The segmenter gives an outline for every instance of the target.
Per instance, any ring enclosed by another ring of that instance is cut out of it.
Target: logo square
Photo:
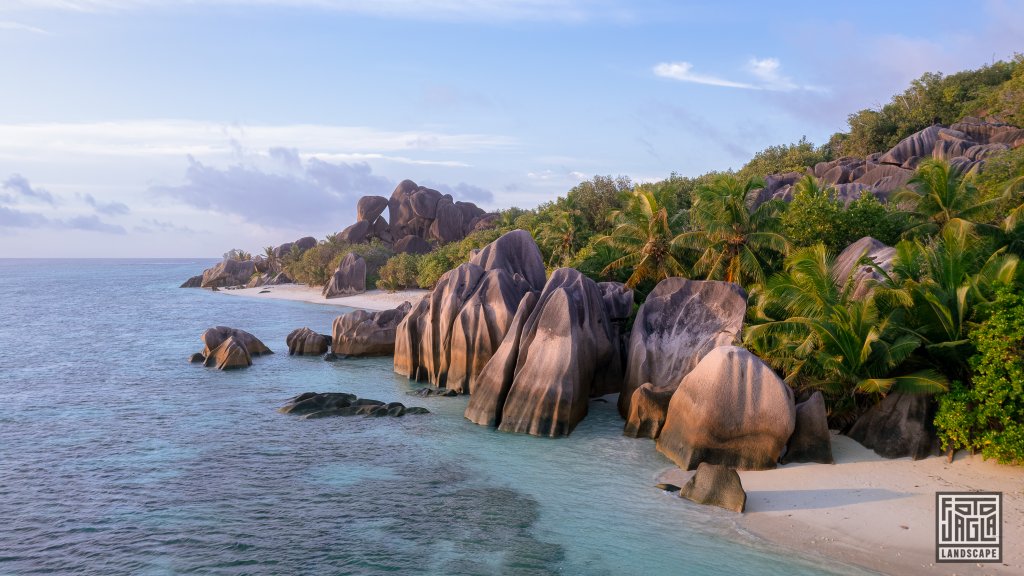
[[[936,563],[996,563],[1002,561],[1002,492],[936,492]]]

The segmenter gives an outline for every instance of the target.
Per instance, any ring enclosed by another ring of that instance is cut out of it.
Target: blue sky
[[[583,177],[625,174],[639,181],[739,167],[758,150],[805,136],[817,144],[844,127],[848,113],[882,104],[925,71],[956,72],[1024,51],[1024,2],[859,2],[855,8],[794,2],[782,7],[764,2],[631,2],[615,0],[0,0],[0,248],[4,256],[73,257],[215,256],[234,246],[254,250],[305,235],[323,237],[353,222],[356,198],[365,194],[387,194],[406,177],[489,207],[531,206],[563,194]]]

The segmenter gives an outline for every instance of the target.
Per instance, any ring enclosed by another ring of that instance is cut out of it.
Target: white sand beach
[[[833,454],[837,464],[792,464],[766,471],[740,471],[741,479],[748,496],[744,515],[737,517],[737,528],[786,547],[891,574],[1024,574],[1024,468],[999,465],[962,452],[951,464],[944,456],[914,461],[908,458],[887,460],[848,437],[833,434]],[[936,516],[936,491],[1001,491],[1003,495],[1003,564],[935,564]],[[693,473],[674,468],[661,473],[657,481],[684,485]],[[680,505],[697,505],[681,500]]]
[[[300,284],[284,284],[257,288],[221,289],[218,293],[236,296],[289,300],[321,304],[333,305],[377,311],[391,309],[396,307],[407,301],[414,304],[425,295],[429,293],[429,290],[411,289],[392,292],[381,290],[371,290],[358,295],[328,299],[324,298],[319,288]]]

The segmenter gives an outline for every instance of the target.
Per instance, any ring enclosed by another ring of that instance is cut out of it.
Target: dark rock
[[[366,241],[373,227],[373,222],[360,220],[338,233],[337,240],[351,244],[357,244]]]
[[[430,413],[428,409],[421,407],[407,407],[404,414],[426,414]]]
[[[474,232],[492,228],[496,226],[499,219],[500,215],[496,213],[487,213],[476,217],[468,221],[466,232],[467,235]]]
[[[198,352],[191,355],[189,359],[189,363],[203,363],[205,360],[205,356],[201,353]]]
[[[374,312],[358,310],[338,316],[333,322],[332,331],[332,353],[350,356],[373,356],[394,354],[397,328],[402,320],[413,306],[407,302],[395,309]]]
[[[453,397],[458,395],[458,392],[444,388],[433,388],[425,387],[416,390],[412,390],[407,392],[408,395],[423,397],[430,397],[434,396],[447,397]]]
[[[382,401],[370,399],[359,399],[352,402],[351,406],[382,406],[386,404]]]
[[[745,510],[746,495],[739,476],[735,469],[725,466],[702,462],[689,482],[680,489],[679,496],[700,504],[717,506],[732,511],[741,513]]]
[[[357,221],[373,222],[377,220],[388,206],[388,199],[382,196],[362,196],[357,203]]]
[[[684,469],[693,469],[702,462],[755,470],[774,468],[795,426],[795,411],[792,391],[764,362],[745,349],[733,346],[721,346],[709,352],[683,380],[671,398],[664,427],[657,441],[657,449]]]
[[[333,352],[329,352],[324,355],[324,360],[330,362],[334,362],[338,360],[339,358],[344,357],[338,355]]]
[[[419,236],[411,235],[407,235],[394,242],[393,249],[396,253],[425,254],[431,252],[431,245]]]
[[[796,405],[796,413],[795,428],[787,444],[786,451],[781,460],[782,464],[805,462],[811,462],[827,464],[834,463],[831,447],[831,438],[827,421],[827,413],[822,393],[816,391],[807,400]]]
[[[664,483],[660,483],[656,485],[655,484],[655,488],[671,493],[678,492],[680,489],[680,487],[673,484]]]
[[[846,435],[886,458],[897,458],[909,456],[915,460],[938,454],[940,446],[933,423],[936,410],[936,403],[932,395],[918,395],[899,393],[890,393],[882,401],[871,408],[856,421]]]
[[[437,204],[436,213],[436,218],[432,223],[429,229],[430,237],[439,243],[444,244],[459,240],[464,237],[464,230],[463,213],[450,201],[442,201]]]
[[[201,287],[206,288],[211,288],[215,287],[220,288],[232,286],[241,286],[246,285],[255,271],[255,264],[251,261],[246,261],[227,259],[203,272],[201,283]]]
[[[203,278],[203,274],[199,274],[190,278],[180,285],[181,288],[197,288],[201,287]]]
[[[307,326],[293,331],[286,338],[286,342],[289,351],[289,355],[313,355],[317,356],[325,354],[331,345],[331,336],[323,335],[311,330]]]
[[[393,242],[393,237],[389,226],[386,220],[380,215],[374,222],[371,232],[372,236],[378,238],[382,241],[388,243]]]
[[[438,205],[443,195],[436,190],[423,187],[419,187],[411,196],[411,204],[413,212],[417,216],[429,220],[437,218]]]
[[[651,383],[653,392],[674,391],[683,379],[709,351],[717,347],[732,344],[739,339],[746,310],[746,293],[738,284],[715,281],[700,281],[674,277],[660,281],[638,310],[630,338],[626,374],[618,405],[621,416],[628,417],[633,394],[643,383]],[[638,428],[641,423],[633,423],[630,428]]]
[[[323,294],[327,299],[352,295],[365,292],[366,288],[366,262],[362,257],[350,252],[341,261],[337,269],[323,289]]]

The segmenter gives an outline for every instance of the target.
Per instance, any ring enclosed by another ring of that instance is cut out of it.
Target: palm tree
[[[746,329],[745,344],[785,373],[787,382],[799,388],[822,390],[831,405],[834,419],[839,421],[857,415],[858,398],[879,396],[892,392],[935,392],[947,389],[946,378],[931,368],[912,370],[904,366],[921,344],[921,339],[913,334],[899,331],[897,310],[876,300],[875,292],[856,300],[852,298],[853,281],[836,277],[834,258],[822,244],[795,251],[786,261],[785,270],[769,279],[760,296],[754,315],[757,323]]]
[[[275,247],[271,246],[264,247],[264,260],[266,263],[268,273],[272,274],[280,271],[281,264],[281,260],[276,253]]]
[[[537,240],[539,244],[550,251],[551,255],[548,263],[551,267],[556,264],[560,266],[565,266],[574,254],[580,247],[580,215],[578,210],[568,208],[557,212],[551,220],[538,225]]]
[[[996,206],[1003,198],[995,198],[984,201],[979,200],[980,193],[973,182],[974,172],[964,172],[962,168],[938,159],[928,159],[921,162],[914,176],[908,183],[908,187],[893,196],[893,201],[898,204],[904,204],[909,208],[908,213],[917,223],[909,229],[908,233],[934,234],[941,230],[948,224],[953,222],[970,227],[981,227],[983,231],[995,231],[994,227],[977,223],[973,220],[987,210]]]
[[[696,251],[699,255],[693,269],[694,275],[747,285],[763,281],[767,269],[789,250],[789,243],[780,232],[780,214],[784,206],[781,201],[774,200],[760,204],[752,211],[747,208],[753,204],[751,196],[763,183],[757,179],[742,180],[732,175],[722,175],[715,178],[709,185],[699,188],[690,214],[692,230],[679,235],[672,241],[674,246]]]
[[[625,268],[633,269],[625,284],[631,288],[646,280],[659,281],[668,277],[682,275],[685,269],[673,252],[673,241],[675,237],[667,209],[659,200],[655,191],[639,188],[630,193],[625,209],[613,212],[610,218],[615,225],[611,233],[600,238],[600,242],[622,252],[623,256],[609,263],[601,273],[608,274],[612,271]]]

